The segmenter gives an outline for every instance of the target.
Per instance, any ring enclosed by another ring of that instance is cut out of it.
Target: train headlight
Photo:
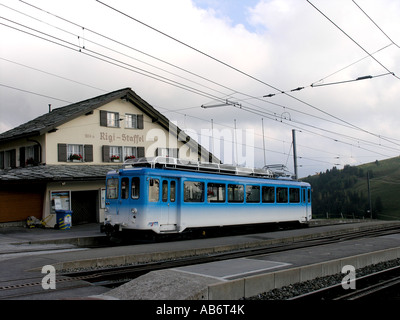
[[[132,208],[131,210],[132,214],[137,214],[137,209],[136,208]]]

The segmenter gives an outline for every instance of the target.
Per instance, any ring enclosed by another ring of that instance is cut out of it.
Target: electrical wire
[[[366,16],[380,31],[390,40],[392,44],[399,48],[400,48],[400,46],[395,43],[379,26],[363,9],[353,0],[352,0],[355,5],[363,12]]]
[[[379,61],[370,53],[364,48],[348,34],[341,28],[331,19],[326,15],[319,9],[309,0],[306,0],[308,3],[322,15],[331,23],[338,29],[347,37],[354,43],[362,50],[366,53],[376,62],[389,73],[399,80],[400,80],[400,78],[399,77],[395,75],[395,73],[390,70]]]
[[[100,33],[90,29],[84,27],[70,20],[68,20],[55,14],[33,5],[21,0],[21,2],[30,6],[37,10],[44,12],[63,21],[85,30],[99,36],[112,41],[118,44],[137,51],[137,49],[110,38]],[[231,88],[225,86],[203,77],[165,61],[149,55],[142,51],[138,51],[143,54],[144,54],[182,70],[198,77],[204,80],[209,81],[233,92],[234,93],[240,94],[245,96],[249,99],[256,99],[265,102],[259,97],[255,97]],[[349,125],[342,124],[326,119],[304,112],[297,110],[299,109],[292,108],[268,101],[269,104],[281,107],[285,110],[289,110],[313,117],[315,118],[345,126],[350,127]],[[118,51],[92,41],[85,39],[88,42],[90,42],[112,51],[113,52],[118,53],[133,59],[141,61]],[[41,20],[9,7],[8,8],[22,14],[41,22],[45,23]],[[51,26],[68,34],[78,37],[78,36],[70,32],[65,30],[46,23]],[[166,72],[166,70],[159,68],[157,68]],[[299,90],[300,88],[292,90],[292,91]],[[239,102],[244,100],[243,98]],[[220,93],[220,91],[215,91]],[[150,65],[154,67],[156,66]],[[183,78],[187,80],[189,79]],[[205,87],[209,89],[211,88]]]
[[[82,49],[80,45],[76,46],[74,49],[75,51],[77,47],[81,49]],[[42,37],[38,37],[43,39],[49,41],[49,39],[45,39]],[[59,45],[63,45],[62,44],[54,42],[55,43]],[[33,35],[37,37],[39,36],[37,35]],[[211,97],[214,98],[219,98],[217,97]],[[122,67],[119,65],[118,65],[118,66]],[[25,32],[27,31],[22,31]],[[104,59],[106,58],[105,56]],[[210,95],[209,97],[211,98]],[[21,31],[20,29],[19,31]],[[58,40],[60,40],[59,38]],[[51,42],[53,42],[52,40]]]
[[[38,96],[48,98],[50,99],[59,101],[69,103],[73,103],[70,101],[61,99],[46,95],[42,94],[27,90],[11,86],[0,83],[0,86],[3,87],[10,89],[11,89],[27,93]]]
[[[139,23],[144,25],[149,28],[182,44],[204,55],[245,75],[266,85],[278,90],[272,86],[230,65],[203,52],[163,32],[157,29],[146,24],[141,21],[114,8],[100,1],[96,0],[96,1],[109,8],[121,14],[130,18]],[[354,125],[321,109],[314,106],[295,97],[294,97],[286,92],[282,91],[280,92],[283,93],[302,103],[331,117],[332,117],[341,122],[356,129],[380,138],[385,139],[391,143],[395,143],[389,138],[383,137],[379,135],[373,133]],[[37,7],[26,2],[27,1],[19,0],[23,3],[42,11],[52,15],[56,17],[81,28],[85,29],[84,27],[77,24],[66,19]],[[301,87],[296,88],[290,91],[298,91],[304,88]],[[227,87],[223,86],[224,87],[231,90],[234,92],[239,93],[238,91]],[[90,31],[96,34],[104,37],[104,36],[91,30]],[[294,109],[296,112],[300,112]],[[221,86],[223,85],[217,84]],[[117,43],[121,44],[120,42]],[[215,82],[212,83],[216,84]]]

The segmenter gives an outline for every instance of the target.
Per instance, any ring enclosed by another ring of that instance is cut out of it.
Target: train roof
[[[214,163],[204,163],[167,157],[156,157],[154,158],[140,158],[126,161],[123,165],[123,169],[119,171],[120,174],[124,172],[129,173],[133,168],[136,172],[137,169],[164,169],[174,175],[175,175],[179,172],[187,176],[190,175],[193,177],[199,177],[199,173],[209,174],[213,174],[214,178],[225,176],[248,178],[256,178],[274,181],[279,181],[280,184],[284,181],[291,182],[297,182],[285,167],[281,165],[266,166],[261,169]],[[118,170],[109,173],[119,173]],[[201,175],[201,177],[205,178],[208,176]],[[193,176],[189,173],[195,174]]]

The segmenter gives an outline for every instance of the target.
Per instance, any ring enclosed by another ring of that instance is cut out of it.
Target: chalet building
[[[219,162],[215,157],[193,140],[129,88],[126,88],[66,106],[54,109],[43,115],[6,132],[0,134],[0,223],[25,220],[29,216],[46,219],[49,226],[55,225],[55,209],[73,210],[72,224],[102,222],[104,218],[105,177],[107,172],[121,166],[125,159],[140,157],[169,156],[198,161]]]

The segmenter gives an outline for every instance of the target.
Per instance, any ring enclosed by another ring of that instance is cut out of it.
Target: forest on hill
[[[313,218],[369,218],[387,220],[391,220],[400,219],[400,157],[377,161],[359,166],[354,166],[346,165],[341,171],[335,167],[323,173],[301,179],[308,182],[312,185],[312,202]]]

